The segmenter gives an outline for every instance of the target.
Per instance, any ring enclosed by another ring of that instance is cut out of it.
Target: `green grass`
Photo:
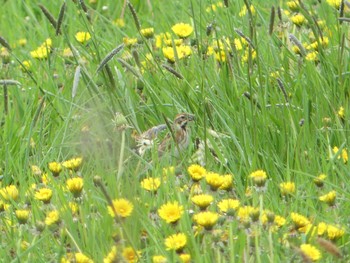
[[[339,12],[325,1],[306,1],[299,11],[307,20],[298,28],[284,11],[290,10],[284,1],[253,1],[254,12],[239,16],[240,10],[252,1],[228,1],[229,5],[206,11],[213,2],[208,0],[178,1],[151,1],[151,11],[146,1],[131,1],[142,28],[154,27],[155,35],[171,32],[170,43],[178,37],[170,29],[175,23],[189,23],[195,31],[183,42],[191,47],[192,54],[184,59],[178,53],[173,64],[168,61],[154,39],[147,39],[139,33],[129,7],[125,8],[125,27],[118,27],[115,22],[122,12],[122,1],[98,1],[88,4],[88,17],[79,3],[67,1],[60,35],[55,35],[55,30],[34,1],[5,1],[0,12],[0,34],[11,46],[12,51],[1,50],[0,80],[17,80],[21,85],[1,85],[0,117],[2,121],[0,142],[2,146],[0,150],[2,176],[0,194],[0,257],[6,262],[56,262],[64,258],[73,262],[86,262],[73,256],[79,251],[96,262],[102,262],[113,246],[118,247],[115,262],[129,262],[122,253],[128,246],[140,252],[139,262],[151,262],[154,255],[163,255],[171,262],[177,262],[181,253],[165,249],[165,238],[176,233],[185,233],[188,241],[182,252],[190,255],[193,262],[296,262],[308,260],[299,249],[302,244],[310,244],[322,252],[321,262],[349,262],[349,163],[342,159],[342,151],[349,153],[349,95],[350,75],[349,22],[338,22]],[[204,178],[200,182],[202,192],[213,195],[215,201],[206,209],[218,213],[217,203],[226,198],[239,199],[241,206],[254,206],[260,214],[258,221],[253,223],[251,214],[244,223],[237,210],[232,218],[220,212],[220,218],[211,231],[198,227],[192,216],[200,211],[191,201],[195,189],[187,168],[198,161],[204,161],[205,170],[233,176],[234,185],[231,191],[212,191]],[[158,161],[155,147],[140,157],[132,151],[136,144],[133,135],[170,120],[179,112],[189,112],[197,117],[191,125],[191,145],[177,158],[168,155]],[[292,212],[305,216],[315,228],[322,222],[344,229],[344,234],[335,241],[326,234],[296,230],[291,217]],[[108,199],[128,199],[134,207],[130,217],[113,219],[107,211]],[[174,201],[183,206],[184,212],[177,224],[167,224],[156,212],[162,205]],[[77,172],[64,168],[58,177],[54,177],[47,167],[50,162],[62,162],[81,156],[83,161]],[[304,45],[307,54],[313,53],[306,47],[318,40],[318,52],[316,62],[294,53],[290,33]],[[97,68],[108,53],[121,44],[124,37],[137,38],[139,43],[131,47],[127,45],[97,73]],[[81,197],[76,200],[66,187],[67,178],[83,177],[84,185]],[[260,217],[266,209],[286,219],[285,224],[278,228],[263,224]],[[259,191],[249,175],[256,170],[264,170],[268,177],[265,191]],[[34,59],[30,53],[44,43],[50,37],[52,41],[51,53],[44,59]],[[145,177],[161,178],[161,185],[156,193],[146,191],[140,184]],[[37,200],[34,193],[41,188],[48,188],[54,191],[49,205]],[[202,160],[195,159],[195,138],[207,142]],[[59,210],[60,221],[50,226],[44,225],[48,211]],[[280,183],[295,182],[296,190],[285,198],[281,193]],[[318,199],[333,190],[338,194],[332,208]],[[54,1],[43,5],[57,18],[63,1]],[[20,225],[14,211],[22,209],[31,211],[27,222]],[[12,184],[19,190],[17,199],[6,198],[6,188]],[[92,39],[80,44],[75,38],[76,32],[89,32]],[[72,96],[73,79],[78,65],[81,69],[76,94]],[[315,186],[314,179],[322,173],[327,175],[322,188]],[[272,5],[276,11],[272,35],[268,34]],[[240,39],[239,30],[251,43],[240,47],[233,43]],[[117,112],[126,118],[126,128],[121,128],[116,117]],[[219,61],[208,51],[224,52],[225,61]],[[70,201],[78,204],[78,212],[73,213],[68,205]],[[66,59],[62,53],[65,48],[71,48],[73,55]],[[31,61],[29,70],[21,70],[22,61]],[[182,79],[165,69],[164,64],[172,67]],[[164,175],[164,169],[175,166],[175,172]],[[277,15],[277,5],[282,8],[282,22]],[[341,106],[346,111],[343,118],[338,115]],[[41,172],[34,174],[32,166],[40,167]],[[350,11],[346,6],[343,16],[350,17]],[[330,40],[328,44],[322,46],[322,38]],[[26,39],[26,45],[19,45],[19,39]],[[218,138],[210,134],[210,129],[219,134]],[[325,20],[324,26],[315,24],[319,20]],[[339,260],[331,248],[343,256]],[[335,145],[340,149],[337,154],[332,150]],[[118,59],[127,62],[124,68]],[[101,187],[95,180],[101,178]],[[45,173],[48,181],[42,180]]]

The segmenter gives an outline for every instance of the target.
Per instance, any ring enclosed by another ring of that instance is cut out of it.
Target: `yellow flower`
[[[239,13],[239,16],[242,17],[246,15],[247,13],[247,9],[246,5],[244,5]],[[254,15],[256,14],[256,11],[253,5],[250,5],[250,10],[253,16]]]
[[[48,164],[48,168],[52,173],[54,177],[55,175],[55,177],[59,175],[59,174],[62,170],[62,165],[60,163],[56,162],[51,162],[49,163]]]
[[[146,178],[141,181],[141,187],[146,190],[152,192],[156,192],[160,186],[161,182],[159,178]]]
[[[313,181],[317,187],[323,187],[324,185],[324,181],[327,176],[324,174],[320,174],[319,176],[313,179]]]
[[[78,210],[79,212],[79,207],[77,203],[75,202],[69,202],[68,205],[72,213],[73,214],[77,214]]]
[[[221,213],[225,213],[229,215],[234,215],[236,210],[237,210],[240,204],[240,201],[235,199],[222,199],[218,204],[219,209]]]
[[[325,233],[326,233],[328,226],[326,223],[322,222],[320,222],[317,226],[317,234],[320,236],[324,234]]]
[[[196,195],[191,198],[191,201],[196,205],[202,209],[206,209],[213,201],[214,200],[213,196],[205,194],[199,194],[201,195]]]
[[[291,218],[294,224],[295,228],[296,229],[301,231],[302,232],[303,232],[305,227],[312,223],[309,220],[309,219],[304,216],[297,213],[292,212],[291,214]]]
[[[17,187],[14,185],[10,185],[0,189],[0,195],[1,195],[3,199],[7,201],[12,200],[16,201],[18,198],[19,193]]]
[[[174,33],[179,37],[181,38],[185,38],[191,35],[193,31],[193,27],[191,25],[183,23],[180,23],[176,24],[171,28]]]
[[[78,263],[93,263],[93,260],[88,257],[82,253],[78,252],[79,253],[75,253],[75,262]]]
[[[184,248],[187,242],[187,238],[185,234],[183,233],[177,233],[179,234],[174,234],[170,236],[165,239],[165,245],[167,249],[167,250],[171,250],[180,251]]]
[[[250,179],[251,177],[254,183],[257,187],[264,187],[267,179],[267,175],[265,171],[261,170],[257,170],[249,175]]]
[[[219,214],[213,212],[207,211],[203,212],[201,212],[197,214],[195,214],[193,218],[196,223],[201,226],[208,230],[212,229],[212,228],[216,223],[219,217]]]
[[[206,173],[206,169],[205,168],[201,166],[196,164],[193,164],[189,166],[187,170],[193,181],[198,181],[205,177]]]
[[[110,206],[108,206],[108,213],[113,217],[117,216],[122,218],[129,217],[131,214],[133,210],[133,204],[129,201],[125,199],[121,198],[123,199],[116,199],[112,201],[113,203],[113,208]]]
[[[190,263],[191,261],[191,255],[189,254],[183,253],[179,255],[179,257],[182,263]]]
[[[340,119],[344,120],[345,118],[345,111],[344,107],[341,106],[338,111],[337,114]]]
[[[244,55],[243,54],[241,61],[242,59],[242,63],[247,63],[249,59],[249,55],[251,55],[251,59],[254,60],[256,57],[256,52],[255,50],[247,49],[246,48]]]
[[[64,167],[70,170],[77,171],[80,167],[82,163],[83,159],[82,157],[76,157],[78,158],[73,158],[63,162],[62,165]]]
[[[223,184],[223,178],[220,174],[212,172],[208,172],[206,175],[206,181],[209,186],[210,184],[211,189],[215,191],[216,190]]]
[[[220,187],[218,188],[222,190],[226,190],[228,191],[232,189],[233,185],[233,176],[230,174],[225,174],[227,175],[223,175],[222,178],[223,181]]]
[[[88,42],[91,38],[91,36],[89,32],[77,32],[75,35],[76,40],[82,44],[84,44]]]
[[[177,201],[173,202],[174,203],[169,202],[163,205],[158,209],[158,213],[160,217],[168,223],[176,223],[181,217],[184,212],[184,210],[183,206],[179,205]]]
[[[17,219],[20,224],[25,224],[28,220],[30,212],[29,210],[24,209],[22,210],[16,210],[15,213]]]
[[[221,62],[225,62],[227,57],[226,54],[227,53],[223,50],[221,50],[217,52],[214,52],[214,56],[216,61]]]
[[[127,247],[123,249],[122,255],[125,260],[129,263],[133,263],[137,262],[141,255],[141,253],[140,251],[136,251],[131,247]]]
[[[163,177],[166,177],[175,175],[175,167],[173,166],[167,166],[169,167],[165,167],[162,169],[162,173]]]
[[[288,1],[286,4],[289,9],[291,9],[291,11],[295,12],[299,10],[300,7],[298,1]]]
[[[345,230],[336,226],[330,225],[328,225],[327,228],[327,236],[330,240],[334,241],[338,239],[344,235],[345,234]]]
[[[149,38],[153,38],[154,34],[154,28],[145,28],[140,30],[141,35],[148,39]]]
[[[291,21],[297,26],[299,26],[299,27],[303,25],[306,20],[304,16],[303,15],[298,13],[298,14],[295,15],[291,17]]]
[[[284,224],[285,226],[286,220],[284,217],[278,215],[276,215],[274,221],[274,222],[278,227],[282,227]]]
[[[184,40],[183,42],[183,39],[165,39],[164,42],[165,45],[171,47],[172,47],[174,42],[175,46],[179,46],[183,44]]]
[[[103,262],[104,263],[112,263],[117,262],[117,246],[113,245],[110,251],[106,257],[104,257]]]
[[[300,249],[304,256],[310,261],[319,261],[317,260],[321,259],[321,254],[319,250],[315,247],[309,244],[302,244],[300,247]]]
[[[280,185],[280,190],[282,195],[285,196],[290,195],[295,193],[295,183],[293,182],[282,182]]]
[[[27,40],[28,39],[22,38],[18,40],[18,44],[22,47],[26,46],[27,42]]]
[[[339,10],[340,4],[341,4],[341,0],[327,0],[326,2],[332,7],[338,10]]]
[[[334,206],[335,205],[336,195],[336,191],[332,191],[328,193],[319,197],[319,200],[326,203],[330,206]]]
[[[52,195],[52,190],[48,188],[42,188],[37,191],[36,191],[35,195],[35,199],[39,200],[45,203],[46,204],[50,202]]]
[[[50,211],[46,216],[45,220],[45,224],[48,226],[50,226],[54,224],[59,223],[60,219],[59,212],[56,210],[52,210],[54,211]]]
[[[119,18],[115,20],[115,24],[116,26],[121,28],[125,27],[125,23],[124,19],[120,18]]]
[[[250,215],[255,209],[254,207],[250,206],[242,206],[244,207],[239,207],[238,209],[237,216],[240,222],[245,222],[249,221],[250,217]]]
[[[155,263],[165,263],[167,262],[167,258],[161,255],[156,255],[152,257],[152,262]]]
[[[176,54],[178,59],[186,58],[192,54],[192,50],[191,50],[190,46],[185,45],[181,45],[175,47]],[[166,47],[162,49],[162,50],[164,57],[170,62],[174,63],[175,61],[175,56],[174,47]]]
[[[83,179],[80,177],[74,177],[76,178],[71,178],[66,181],[66,185],[68,189],[74,196],[75,197],[79,197],[81,194],[83,187],[83,183],[84,185]]]
[[[338,159],[342,158],[344,163],[346,164],[348,160],[348,154],[346,149],[342,149],[341,156],[339,154]],[[333,153],[336,154],[337,154],[337,153],[339,150],[339,148],[335,146],[333,149]]]
[[[310,52],[306,55],[305,59],[309,61],[318,61],[318,52],[316,51],[312,51],[314,52]]]
[[[123,44],[124,42],[125,46],[130,47],[136,45],[138,43],[138,39],[137,38],[133,38],[125,37],[123,39]]]
[[[42,172],[39,166],[35,165],[33,165],[31,166],[31,170],[33,174],[34,175],[39,176],[43,173]]]
[[[31,61],[27,60],[23,60],[25,61],[22,61],[22,65],[20,65],[20,69],[24,72],[32,70],[31,69],[32,64]]]

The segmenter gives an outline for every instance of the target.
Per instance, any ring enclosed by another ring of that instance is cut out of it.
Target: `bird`
[[[136,152],[138,155],[143,156],[145,152],[152,148],[160,133],[165,129],[169,128],[170,130],[165,136],[163,140],[159,144],[157,147],[158,158],[160,158],[166,154],[166,153],[170,153],[173,148],[174,152],[174,156],[177,157],[181,154],[178,154],[187,148],[189,144],[190,140],[190,131],[188,127],[187,128],[188,123],[194,120],[195,116],[191,114],[187,113],[181,113],[176,115],[174,120],[172,124],[169,124],[169,121],[165,118],[166,124],[162,124],[155,126],[151,128],[139,135],[134,137],[137,143]],[[173,144],[175,146],[172,148]]]
[[[171,152],[172,148],[172,145],[176,146],[173,148],[175,157],[179,157],[180,153],[188,147],[190,140],[190,130],[187,125],[190,122],[194,121],[195,117],[194,115],[187,113],[181,113],[177,114],[172,125],[170,127],[170,131],[161,142],[158,147],[158,157],[160,158],[166,154]]]

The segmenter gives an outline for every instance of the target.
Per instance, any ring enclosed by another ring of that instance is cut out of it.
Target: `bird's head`
[[[188,123],[189,122],[194,120],[195,118],[195,116],[191,114],[187,113],[181,113],[177,115],[176,116],[174,122],[175,126],[181,128],[181,129],[185,129]]]

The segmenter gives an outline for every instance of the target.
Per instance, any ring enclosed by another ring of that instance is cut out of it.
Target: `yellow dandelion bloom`
[[[223,184],[223,178],[220,174],[213,172],[208,172],[205,177],[207,183],[211,188],[211,189],[215,191],[216,190]]]
[[[119,18],[115,20],[114,24],[118,27],[122,28],[125,27],[125,20],[121,18]]]
[[[42,188],[38,190],[37,190],[35,194],[35,199],[39,200],[45,203],[45,204],[49,203],[52,197],[52,190],[48,188]]]
[[[193,31],[193,27],[191,25],[184,23],[180,23],[176,24],[171,28],[174,33],[179,37],[182,38],[186,38],[191,35]]]
[[[152,262],[155,263],[166,263],[168,262],[166,257],[161,255],[156,255],[152,257]]]
[[[282,195],[284,196],[291,195],[295,193],[295,183],[293,182],[283,182],[281,183],[280,184],[280,190]]]
[[[173,46],[173,42],[175,46],[179,46],[183,44],[184,40],[182,39],[165,39],[164,42],[165,45],[171,47]]]
[[[77,158],[73,158],[63,162],[62,165],[64,167],[70,170],[77,171],[80,167],[82,163],[83,159],[82,157],[75,157]]]
[[[169,202],[163,205],[158,209],[158,213],[160,217],[168,223],[176,223],[181,217],[184,212],[184,208],[176,201],[172,203],[170,202]]]
[[[18,199],[19,193],[19,192],[16,186],[14,185],[10,185],[0,189],[0,195],[1,195],[3,199],[7,201],[12,200],[16,201]]]
[[[344,163],[346,164],[348,160],[348,156],[347,149],[342,149],[341,155],[338,156],[338,159],[342,158]],[[336,154],[338,153],[339,149],[339,148],[335,146],[333,149],[333,153]]]
[[[223,181],[220,187],[218,188],[222,190],[226,190],[228,191],[232,189],[233,185],[233,176],[230,174],[226,174],[222,176],[222,179]]]
[[[206,211],[205,211],[194,215],[193,218],[196,223],[201,226],[208,230],[212,229],[212,228],[216,223],[219,217],[219,214],[214,212]]]
[[[132,203],[126,199],[122,199],[124,198],[120,199],[116,199],[112,201],[113,205],[113,209],[111,206],[108,206],[108,212],[112,217],[116,217],[114,216],[125,218],[130,216],[133,210],[133,206],[134,207]]]
[[[313,181],[317,187],[323,187],[324,185],[324,181],[327,176],[324,174],[320,174],[319,176],[313,179]]]
[[[145,28],[140,30],[141,35],[148,39],[149,38],[153,38],[154,34],[154,28]]]
[[[345,230],[336,226],[330,225],[327,226],[327,231],[326,231],[328,239],[334,241],[340,238],[345,234]]]
[[[79,205],[75,202],[70,202],[69,201],[68,206],[71,211],[73,215],[77,214],[77,213],[79,210]]]
[[[78,252],[79,253],[75,253],[75,262],[78,263],[93,263],[93,260],[88,257],[82,253]]]
[[[24,72],[32,70],[31,69],[32,64],[31,61],[27,60],[23,60],[25,61],[22,61],[22,65],[20,65],[20,69]]]
[[[321,252],[315,247],[309,244],[302,244],[300,247],[300,249],[304,256],[311,261],[319,261],[317,260],[321,259]]]
[[[141,252],[140,251],[136,251],[131,247],[125,247],[123,250],[122,255],[126,262],[130,263],[134,263],[138,261],[141,256]]]
[[[295,25],[300,27],[301,26],[306,22],[306,20],[304,16],[301,14],[299,13],[291,17],[291,20],[294,25],[295,23]]]
[[[18,44],[22,47],[26,46],[27,42],[27,40],[28,39],[22,38],[18,40]]]
[[[242,206],[244,207],[239,207],[238,209],[237,216],[239,220],[239,221],[244,222],[249,221],[251,212],[255,210],[255,208],[251,206]]]
[[[206,169],[203,167],[199,165],[195,164],[191,165],[190,165],[187,170],[193,181],[198,181],[205,177],[206,173]]]
[[[239,16],[242,17],[246,15],[247,13],[247,9],[246,5],[244,5],[239,13]],[[255,16],[256,12],[255,7],[252,5],[250,5],[250,10],[253,16],[254,14]]]
[[[274,221],[274,223],[279,227],[283,227],[281,226],[285,225],[286,221],[287,220],[283,217],[279,215],[276,215]]]
[[[156,192],[160,186],[161,184],[161,182],[159,178],[146,178],[141,181],[141,187],[146,190],[152,192]]]
[[[191,255],[186,253],[183,253],[179,255],[180,261],[183,263],[190,263],[191,261]]]
[[[307,218],[304,216],[297,213],[292,212],[291,214],[291,218],[294,225],[297,230],[303,230],[303,228],[310,224],[312,224],[311,223],[308,218]]]
[[[196,205],[202,209],[204,209],[208,207],[213,201],[214,199],[212,195],[204,194],[199,194],[201,195],[196,195],[191,198],[191,201]]]
[[[66,181],[66,185],[68,190],[75,196],[73,197],[79,197],[81,194],[83,187],[84,183],[82,178],[80,177],[74,177],[76,178],[71,178]]]
[[[343,120],[345,119],[345,111],[344,107],[341,106],[337,112],[338,117]]]
[[[255,185],[259,187],[263,187],[265,184],[267,179],[267,175],[265,171],[261,170],[257,170],[249,175],[250,179],[251,177]]]
[[[91,36],[89,32],[78,32],[75,34],[75,38],[79,43],[84,44],[88,42],[91,38]]]
[[[124,46],[131,47],[137,44],[138,43],[138,39],[137,38],[133,38],[125,37],[123,39],[123,43],[126,45]]]
[[[326,203],[330,206],[334,206],[335,205],[336,195],[336,191],[330,191],[330,192],[326,194],[319,197],[319,200]]]
[[[286,4],[289,9],[294,12],[298,11],[300,7],[299,2],[297,1],[288,1]]]
[[[108,253],[106,257],[104,257],[103,262],[104,263],[112,263],[117,262],[117,246],[113,245],[111,249],[109,253]]]
[[[318,52],[316,51],[312,51],[314,52],[310,52],[306,55],[305,59],[309,61],[318,61]]]
[[[317,226],[317,234],[320,236],[324,235],[326,233],[328,226],[326,223],[322,222],[320,222]]]
[[[240,205],[240,201],[235,199],[222,199],[218,204],[219,209],[221,213],[225,213],[229,215],[234,215],[236,210],[238,209]]]
[[[45,219],[45,223],[48,227],[49,226],[59,223],[60,219],[60,216],[58,211],[57,210],[53,210],[53,211],[48,212]]]
[[[55,177],[59,175],[62,170],[62,166],[61,163],[55,162],[52,162],[48,163],[48,168],[52,173],[54,177],[55,175]]]
[[[179,234],[174,234],[170,236],[165,239],[165,245],[167,250],[171,250],[180,251],[184,248],[187,242],[187,238],[185,234],[183,233],[177,233]]]
[[[15,211],[15,214],[17,219],[20,224],[24,224],[28,221],[29,217],[30,211],[25,209],[19,209]]]
[[[326,0],[327,3],[332,7],[338,10],[339,10],[341,2],[341,0]]]

